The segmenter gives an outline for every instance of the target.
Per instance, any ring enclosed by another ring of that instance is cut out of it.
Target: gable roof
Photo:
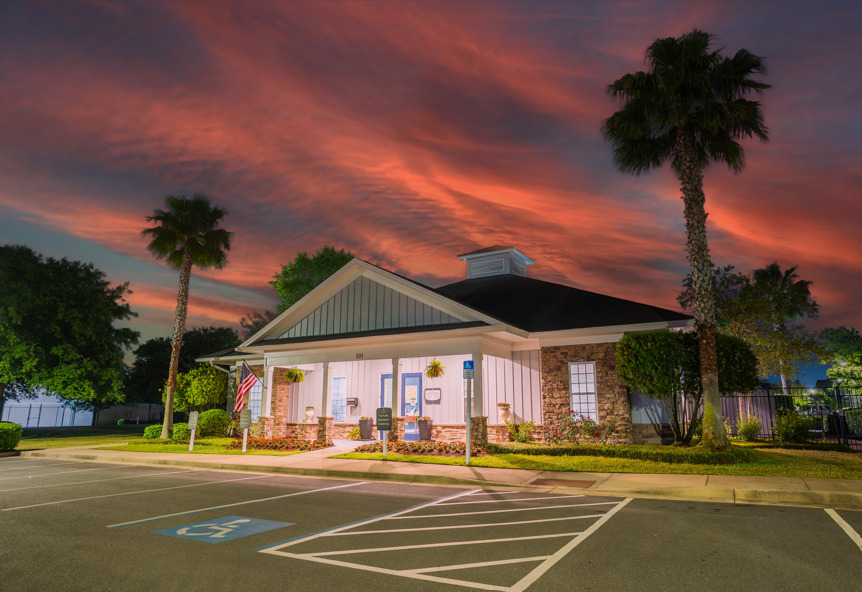
[[[537,332],[661,322],[689,321],[692,317],[683,313],[531,278],[512,275],[499,275],[465,280],[437,288],[436,292],[504,322],[530,332]]]

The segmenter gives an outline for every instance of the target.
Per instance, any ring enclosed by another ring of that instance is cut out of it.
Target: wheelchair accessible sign
[[[236,516],[228,516],[220,518],[152,532],[152,534],[157,534],[208,543],[215,544],[293,525],[295,523],[291,523]]]

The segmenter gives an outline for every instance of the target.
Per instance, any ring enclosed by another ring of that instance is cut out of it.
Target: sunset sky
[[[656,37],[677,36],[695,27],[713,33],[727,54],[745,48],[767,60],[764,112],[771,142],[745,142],[747,166],[739,176],[716,164],[707,170],[705,183],[712,260],[747,272],[775,261],[811,281],[822,315],[811,327],[862,326],[862,75],[862,3],[850,2],[294,2],[259,3],[243,2],[0,2],[0,243],[24,244],[46,255],[92,262],[115,283],[131,282],[130,306],[141,315],[131,323],[146,338],[169,335],[176,301],[177,273],[149,256],[140,232],[166,195],[205,193],[229,212],[224,226],[236,234],[226,268],[193,273],[189,326],[234,325],[249,310],[274,308],[277,299],[267,282],[300,251],[312,252],[328,244],[434,287],[464,278],[465,268],[455,255],[493,244],[513,244],[535,261],[530,276],[674,309],[686,270],[681,194],[669,167],[638,177],[617,172],[599,126],[616,109],[604,89],[623,74],[644,68],[643,51]]]

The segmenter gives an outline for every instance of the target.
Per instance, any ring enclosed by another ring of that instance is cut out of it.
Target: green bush
[[[148,439],[156,439],[160,438],[163,426],[160,424],[154,424],[145,428],[143,434],[143,438]]]
[[[524,443],[532,441],[532,431],[535,426],[534,421],[530,420],[529,422],[519,425],[514,424],[507,421],[506,423],[508,431],[514,441]]]
[[[775,420],[773,428],[776,437],[779,441],[789,443],[803,443],[807,441],[809,437],[809,431],[813,425],[810,419],[800,415],[793,409],[787,409],[778,413]]]
[[[848,429],[851,434],[855,436],[862,436],[862,409],[852,409],[845,411],[845,417]]]
[[[171,439],[175,442],[188,442],[191,437],[191,432],[188,427],[188,423],[178,423],[173,425],[173,431],[171,435]]]
[[[0,451],[7,451],[14,450],[20,441],[23,433],[23,427],[19,424],[8,422],[0,422]]]
[[[203,438],[209,436],[224,437],[227,433],[231,420],[230,416],[224,409],[213,409],[203,412],[199,415],[198,424],[198,431]]]
[[[741,414],[737,419],[737,432],[740,438],[749,442],[754,441],[757,437],[762,427],[762,423],[758,416],[752,415],[746,418]]]
[[[590,456],[632,459],[668,463],[709,464],[734,464],[753,461],[756,455],[752,451],[739,448],[735,448],[728,452],[712,452],[704,448],[696,447],[681,447],[638,445],[625,445],[605,446],[599,445],[545,446],[527,445],[510,443],[506,444],[489,444],[485,447],[489,453],[558,456]]]

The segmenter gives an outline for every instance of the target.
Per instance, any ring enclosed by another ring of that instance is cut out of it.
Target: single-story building
[[[503,412],[508,403],[508,421],[519,424],[534,421],[534,436],[541,436],[543,426],[573,410],[600,422],[612,418],[620,427],[620,441],[644,441],[654,426],[633,423],[631,396],[616,374],[615,344],[624,334],[688,326],[692,318],[683,313],[530,278],[526,270],[533,262],[513,246],[493,246],[457,256],[466,263],[466,279],[435,289],[358,259],[354,259],[234,350],[221,352],[199,359],[236,372],[244,360],[262,382],[249,395],[255,437],[312,437],[345,438],[362,417],[374,417],[377,407],[391,407],[397,432],[389,437],[418,440],[418,418],[431,418],[435,440],[464,441],[467,385],[462,370],[464,361],[473,361],[471,428],[474,441],[502,441],[508,439]],[[424,371],[433,360],[439,360],[444,368],[443,376],[429,378]],[[284,376],[290,367],[304,371],[305,381],[296,384]]]

